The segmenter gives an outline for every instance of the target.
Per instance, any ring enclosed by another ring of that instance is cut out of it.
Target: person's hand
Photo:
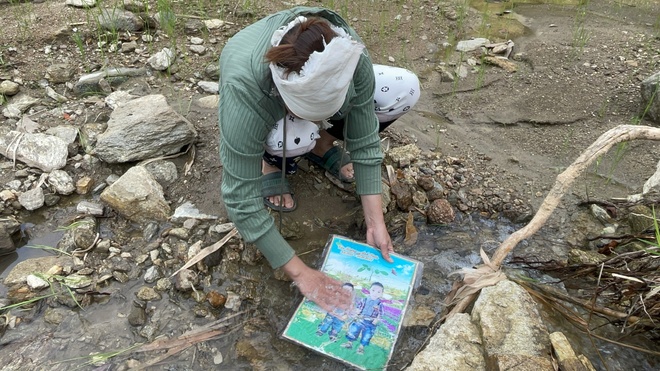
[[[393,262],[392,258],[390,257],[390,253],[394,252],[393,245],[389,234],[383,222],[382,224],[378,224],[371,228],[367,228],[367,235],[366,233],[367,243],[370,245],[379,248],[384,259],[389,262]]]
[[[340,310],[347,310],[351,307],[352,299],[351,294],[342,288],[342,283],[317,270],[310,268],[295,255],[290,261],[283,266],[284,271],[293,281],[303,295],[308,299],[315,303],[324,310],[328,312],[332,312],[337,309]]]
[[[379,248],[384,259],[391,263],[393,261],[389,254],[394,251],[391,239],[384,222],[382,207],[382,198],[380,194],[376,194],[374,195],[363,195],[361,198],[365,216],[365,221],[367,228],[366,240],[369,245]]]

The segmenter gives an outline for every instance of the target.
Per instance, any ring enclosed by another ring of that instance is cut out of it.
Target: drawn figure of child
[[[318,336],[322,336],[328,331],[330,341],[334,342],[337,340],[337,336],[339,332],[342,328],[346,320],[348,319],[349,311],[335,309],[334,311],[328,312],[323,320],[319,325],[316,334]],[[342,288],[353,295],[354,287],[351,283],[347,282],[342,285]]]
[[[365,346],[369,345],[370,341],[374,334],[381,317],[383,310],[381,299],[383,295],[384,288],[382,284],[378,282],[373,282],[370,288],[368,296],[358,300],[354,312],[357,316],[350,324],[346,335],[348,341],[342,345],[343,348],[352,349],[353,345],[353,341],[357,340],[361,335],[360,344],[356,351],[359,354],[363,354]]]

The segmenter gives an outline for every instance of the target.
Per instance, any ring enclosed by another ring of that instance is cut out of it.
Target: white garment
[[[278,120],[275,125],[267,137],[265,145],[265,149],[269,154],[277,156],[290,158],[300,156],[309,152],[314,148],[317,139],[320,138],[318,125],[313,122],[296,117],[289,112],[286,116],[286,156],[284,156],[284,130],[283,119]]]
[[[324,39],[325,49],[321,52],[313,52],[309,57],[299,73],[294,72],[286,74],[285,69],[273,63],[269,64],[273,80],[288,109],[297,116],[312,121],[321,121],[333,116],[343,105],[349,87],[358,62],[365,46],[352,39],[344,29],[331,25],[332,30],[338,35],[327,44]],[[283,36],[296,25],[305,21],[306,17],[298,16],[295,20],[275,31],[271,39],[272,46],[278,46]]]
[[[380,122],[387,122],[395,120],[403,115],[416,104],[420,96],[420,85],[417,76],[412,72],[403,68],[374,64],[373,68],[375,76],[375,85],[374,102],[376,114]]]

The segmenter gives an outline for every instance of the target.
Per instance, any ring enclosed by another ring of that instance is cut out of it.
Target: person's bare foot
[[[282,205],[281,200],[283,197],[284,207],[287,208],[291,208],[295,205],[293,198],[291,194],[284,194],[282,198],[280,195],[277,195],[268,197],[269,202],[277,206]],[[266,175],[272,173],[277,172],[281,172],[281,170],[275,166],[271,165],[262,160],[262,174]]]
[[[316,142],[315,146],[311,152],[316,155],[322,158],[326,153],[329,150],[334,146],[334,141],[337,139],[329,134],[324,129],[319,131],[320,138]],[[354,172],[352,163],[348,163],[342,167],[340,171],[345,178],[348,179],[354,178]]]

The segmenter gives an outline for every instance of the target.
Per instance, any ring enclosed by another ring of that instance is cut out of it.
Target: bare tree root
[[[619,143],[637,139],[660,140],[660,128],[636,125],[620,125],[604,133],[577,158],[565,171],[558,175],[555,184],[546,197],[532,220],[524,227],[511,234],[496,250],[489,264],[483,265],[491,269],[483,269],[482,265],[478,269],[484,273],[495,273],[485,271],[492,269],[499,270],[503,261],[516,246],[521,241],[533,235],[543,226],[577,177],[581,175],[588,166],[599,157],[603,155],[615,145]],[[462,296],[458,291],[466,282],[462,282],[454,287],[445,301],[447,308],[454,307],[442,319],[447,319],[455,314],[465,311],[477,296],[479,292],[467,291]]]

